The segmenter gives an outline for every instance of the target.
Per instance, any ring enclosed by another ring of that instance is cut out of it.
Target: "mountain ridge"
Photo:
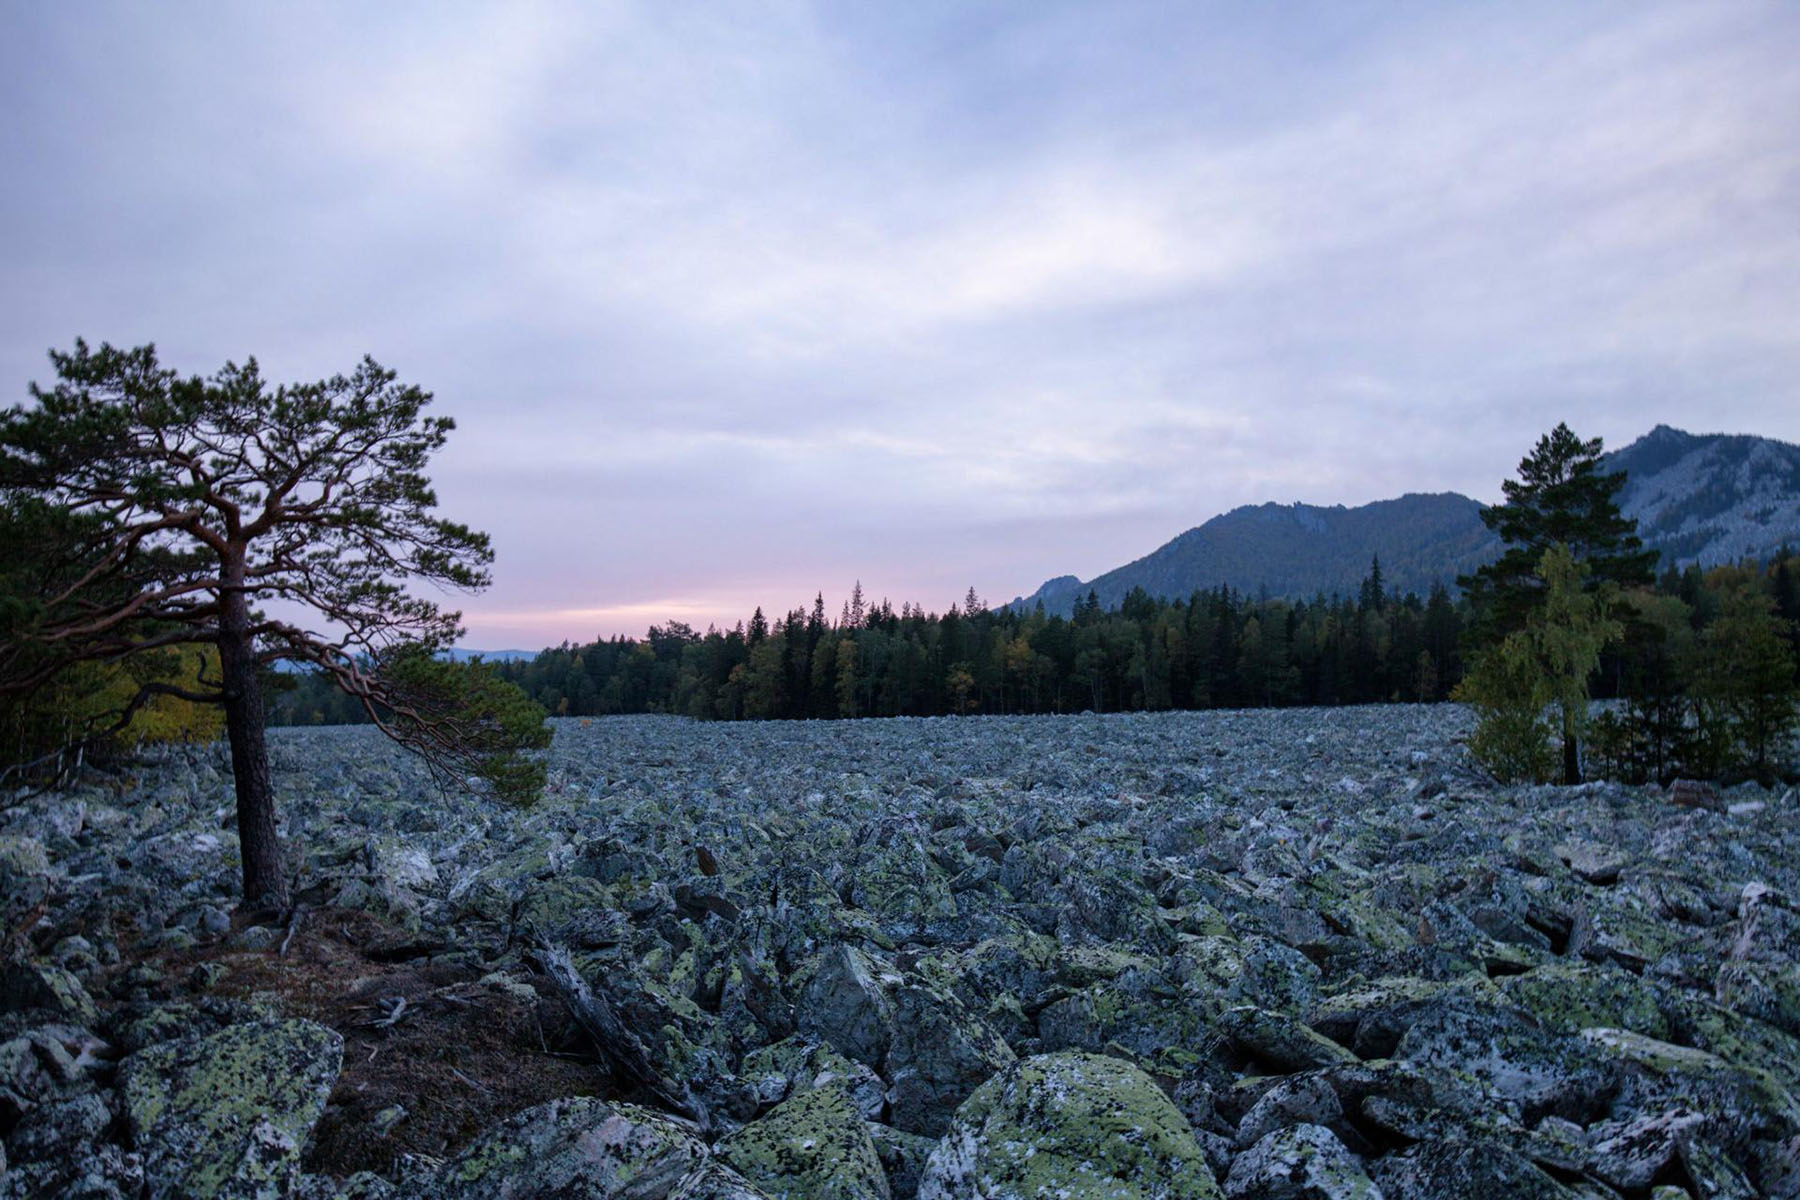
[[[1460,492],[1411,493],[1354,507],[1267,503],[1239,506],[1185,531],[1144,556],[1085,581],[1071,574],[1055,577],[1011,605],[1029,608],[1043,601],[1046,611],[1065,615],[1091,590],[1111,609],[1136,586],[1165,599],[1226,585],[1238,591],[1289,597],[1354,593],[1377,556],[1388,588],[1424,594],[1436,582],[1447,584],[1498,556],[1502,543],[1480,520],[1485,506]],[[1639,520],[1640,536],[1675,566],[1709,565],[1772,553],[1783,543],[1800,542],[1800,446],[1747,434],[1692,434],[1661,423],[1639,439],[1604,456],[1605,469],[1628,475],[1620,496],[1622,512]]]

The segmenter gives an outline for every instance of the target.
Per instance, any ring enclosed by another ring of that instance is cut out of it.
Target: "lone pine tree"
[[[437,657],[460,633],[460,616],[406,590],[412,579],[469,591],[486,586],[492,555],[487,536],[432,514],[437,502],[423,469],[454,427],[450,419],[423,415],[431,396],[367,358],[354,372],[314,383],[270,388],[254,363],[228,364],[210,378],[183,377],[159,364],[153,346],[126,350],[77,342],[72,353],[50,353],[59,381],[0,414],[0,494],[9,513],[24,514],[43,532],[42,557],[55,568],[8,576],[10,594],[0,599],[0,695],[29,697],[85,662],[119,663],[183,647],[216,646],[216,670],[198,669],[191,680],[149,679],[88,737],[122,728],[144,704],[160,694],[222,706],[234,773],[245,901],[252,907],[285,909],[289,904],[265,744],[261,672],[282,661],[311,666],[358,700],[385,733],[417,751],[443,776],[486,778],[508,798],[529,799],[541,785],[543,767],[523,752],[548,744],[542,710],[483,667],[461,667]],[[300,623],[309,615],[332,632],[317,632]]]
[[[1591,593],[1651,585],[1658,552],[1644,549],[1633,520],[1622,516],[1616,499],[1626,476],[1602,471],[1602,439],[1582,440],[1561,422],[1520,461],[1517,479],[1501,483],[1506,502],[1483,510],[1482,519],[1508,546],[1498,560],[1459,580],[1473,607],[1472,644],[1477,648],[1497,646],[1542,615],[1550,594],[1540,568],[1552,547],[1564,547],[1574,565],[1580,588]],[[1564,783],[1581,781],[1579,722],[1573,728],[1565,725],[1562,751]]]

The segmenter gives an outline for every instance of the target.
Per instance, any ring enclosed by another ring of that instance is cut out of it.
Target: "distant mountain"
[[[1605,457],[1608,470],[1627,473],[1627,483],[1621,494],[1621,510],[1638,521],[1640,536],[1677,566],[1733,562],[1748,557],[1766,558],[1786,544],[1800,548],[1800,446],[1750,435],[1691,434],[1661,424],[1639,440]]]
[[[535,659],[540,652],[520,649],[488,650],[453,648],[446,652],[446,657],[455,662],[463,662],[478,658],[491,663]]]
[[[1320,593],[1354,594],[1377,555],[1389,588],[1423,594],[1437,581],[1448,583],[1498,556],[1500,542],[1479,519],[1483,505],[1457,493],[1413,494],[1356,507],[1266,504],[1240,507],[1191,529],[1144,557],[1085,582],[1072,575],[1059,576],[1013,604],[1027,609],[1042,601],[1048,612],[1067,615],[1091,589],[1109,609],[1139,585],[1159,597],[1183,597],[1224,584],[1248,594],[1307,597]],[[1607,469],[1628,474],[1620,508],[1638,521],[1643,540],[1679,567],[1697,561],[1707,565],[1769,555],[1785,543],[1800,546],[1800,446],[1747,435],[1696,435],[1661,426],[1605,458]]]
[[[1372,556],[1380,557],[1384,579],[1391,588],[1424,592],[1434,581],[1473,569],[1492,558],[1497,542],[1480,518],[1481,504],[1456,493],[1408,495],[1357,507],[1267,504],[1237,508],[1186,532],[1141,559],[1084,582],[1070,575],[1055,579],[1016,603],[1029,609],[1042,599],[1048,612],[1068,615],[1077,599],[1094,590],[1104,607],[1116,607],[1135,586],[1161,597],[1182,597],[1223,583],[1253,595],[1265,588],[1273,596],[1310,596],[1320,591],[1353,594],[1369,571]]]

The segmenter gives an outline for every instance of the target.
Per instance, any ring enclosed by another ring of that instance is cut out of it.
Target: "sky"
[[[1456,490],[1490,502],[1533,441],[1560,420],[1620,447],[1659,424],[1800,440],[1800,6],[1789,2],[1607,3],[952,3],[64,4],[0,1],[0,395],[15,403],[74,339],[157,345],[165,364],[199,374],[254,355],[274,381],[347,373],[366,353],[428,390],[459,427],[431,469],[445,514],[491,533],[497,555],[490,589],[447,599],[466,613],[466,645],[496,650],[631,633],[673,618],[704,628],[850,591],[942,609],[973,588],[1000,603],[1065,573],[1091,578],[1234,506],[1268,501],[1357,504],[1410,492]]]

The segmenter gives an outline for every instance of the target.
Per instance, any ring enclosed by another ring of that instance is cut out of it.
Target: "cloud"
[[[1409,490],[1460,489],[1488,499],[1534,437],[1560,419],[1617,444],[1660,422],[1800,438],[1800,17],[1782,3],[1716,3],[1178,9],[1156,4],[824,7],[803,3],[240,8],[199,16],[118,6],[22,11],[0,53],[0,152],[27,184],[0,194],[0,371],[19,388],[72,336],[158,342],[169,359],[197,371],[255,352],[273,378],[316,378],[371,353],[432,390],[461,426],[436,471],[447,512],[493,531],[500,556],[495,590],[469,606],[475,643],[630,630],[660,608],[735,621],[747,597],[780,606],[857,577],[940,607],[967,587],[1010,596],[1053,574],[1104,571],[1231,505],[1274,499],[1356,503]]]

